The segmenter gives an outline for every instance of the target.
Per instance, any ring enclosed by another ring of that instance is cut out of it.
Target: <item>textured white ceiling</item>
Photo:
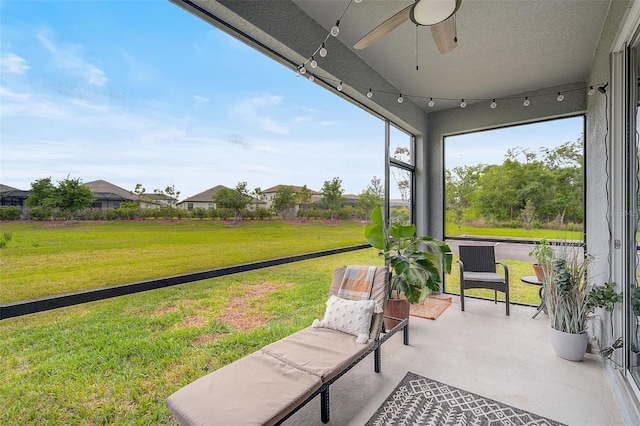
[[[437,50],[428,27],[418,27],[418,69],[416,72],[416,27],[412,22],[407,22],[365,50],[352,51],[404,94],[416,96],[411,99],[426,111],[429,97],[457,99],[487,99],[504,97],[529,91],[587,79],[590,66],[609,7],[609,0],[464,0],[456,14],[458,46],[451,52],[442,56]],[[352,2],[341,21],[338,40],[349,47],[385,19],[410,4],[412,0],[364,0],[360,4]],[[301,9],[328,31],[345,9],[349,0],[293,0]],[[459,101],[441,102],[438,108],[455,106]]]

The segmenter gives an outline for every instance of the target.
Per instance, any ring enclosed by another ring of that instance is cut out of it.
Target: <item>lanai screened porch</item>
[[[532,308],[515,307],[510,319],[488,301],[473,301],[464,315],[453,306],[439,320],[424,326],[425,346],[415,353],[422,371],[415,372],[490,397],[506,402],[524,395],[533,412],[573,424],[590,424],[584,417],[566,417],[575,409],[576,416],[593,411],[615,412],[615,403],[605,404],[609,410],[583,397],[588,388],[596,399],[614,394],[627,423],[638,424],[640,392],[636,349],[638,319],[629,304],[636,280],[636,248],[638,176],[636,141],[638,102],[640,4],[634,0],[541,0],[455,1],[456,45],[449,53],[440,54],[429,29],[406,22],[362,50],[355,45],[364,35],[414,1],[286,0],[255,2],[228,0],[171,0],[180,7],[274,59],[282,65],[385,121],[387,150],[386,193],[389,197],[390,168],[395,167],[410,172],[413,219],[420,233],[444,238],[444,138],[448,136],[563,117],[584,116],[584,192],[585,240],[588,252],[601,254],[601,260],[589,272],[617,283],[626,301],[599,330],[599,341],[621,336],[625,349],[615,351],[611,361],[603,364],[592,358],[577,364],[562,363],[561,374],[575,374],[581,379],[568,377],[566,389],[555,370],[549,380],[534,366],[558,365],[559,359],[549,359],[544,346],[529,346],[531,356],[523,358],[525,344],[547,345],[546,326],[542,315],[533,321],[528,313],[518,320],[519,310]],[[411,137],[411,158],[407,164],[389,158],[389,127],[399,128]],[[474,328],[485,320],[466,324],[477,304],[488,309],[481,318],[492,318],[491,327]],[[362,392],[349,392],[344,404],[358,411],[357,425],[374,411],[350,402]],[[379,385],[383,397],[413,365],[404,362],[401,374]],[[432,350],[454,351],[440,368],[430,368],[438,358]],[[566,392],[578,392],[555,412],[550,411]],[[509,336],[502,344],[490,345],[494,333]],[[470,389],[455,377],[478,383],[479,389]],[[580,370],[591,363],[597,368],[595,376]],[[477,366],[470,363],[481,350],[487,350]],[[599,424],[614,424],[624,419],[613,416]],[[507,387],[516,382],[531,393]],[[500,359],[500,368],[490,368],[491,359]],[[440,339],[431,338],[441,326],[444,334]],[[414,331],[416,345],[421,344],[420,331]],[[363,364],[354,373],[369,370]],[[375,409],[382,398],[369,403]],[[339,413],[339,402],[334,402],[334,412]],[[505,360],[524,359],[514,365]],[[452,328],[440,325],[450,320]],[[414,320],[413,329],[423,322]]]

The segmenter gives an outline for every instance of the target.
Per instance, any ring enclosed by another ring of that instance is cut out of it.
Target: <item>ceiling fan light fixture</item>
[[[418,24],[428,26],[437,24],[447,19],[455,12],[457,4],[457,0],[418,0],[414,6],[411,15],[414,22]]]

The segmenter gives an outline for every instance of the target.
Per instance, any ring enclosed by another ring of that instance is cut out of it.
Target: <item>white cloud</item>
[[[30,67],[27,63],[25,59],[19,56],[12,53],[2,54],[0,66],[1,66],[0,72],[8,74],[16,74],[20,75],[25,73]]]
[[[87,62],[82,56],[82,47],[70,44],[55,44],[51,37],[43,31],[37,34],[37,38],[45,49],[51,53],[54,65],[58,68],[74,75],[82,79],[87,83],[94,86],[103,86],[107,83],[108,79],[105,72],[98,67]]]
[[[289,128],[284,124],[278,122],[272,118],[265,115],[262,110],[280,105],[284,98],[282,96],[270,95],[267,94],[253,97],[242,101],[235,106],[232,111],[233,115],[248,123],[257,124],[264,130],[281,135],[285,135],[289,133]]]
[[[196,101],[196,105],[198,105],[200,106],[208,104],[210,101],[210,99],[209,98],[197,95],[193,95],[194,100]]]

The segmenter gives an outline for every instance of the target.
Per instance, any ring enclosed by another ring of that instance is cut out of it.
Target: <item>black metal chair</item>
[[[497,303],[497,291],[505,293],[506,315],[509,316],[509,277],[508,268],[504,263],[495,261],[495,252],[493,246],[459,246],[460,286],[460,294],[461,310],[464,311],[464,289],[479,288],[494,290],[494,302]],[[504,276],[496,274],[496,265],[502,265],[504,272]]]

